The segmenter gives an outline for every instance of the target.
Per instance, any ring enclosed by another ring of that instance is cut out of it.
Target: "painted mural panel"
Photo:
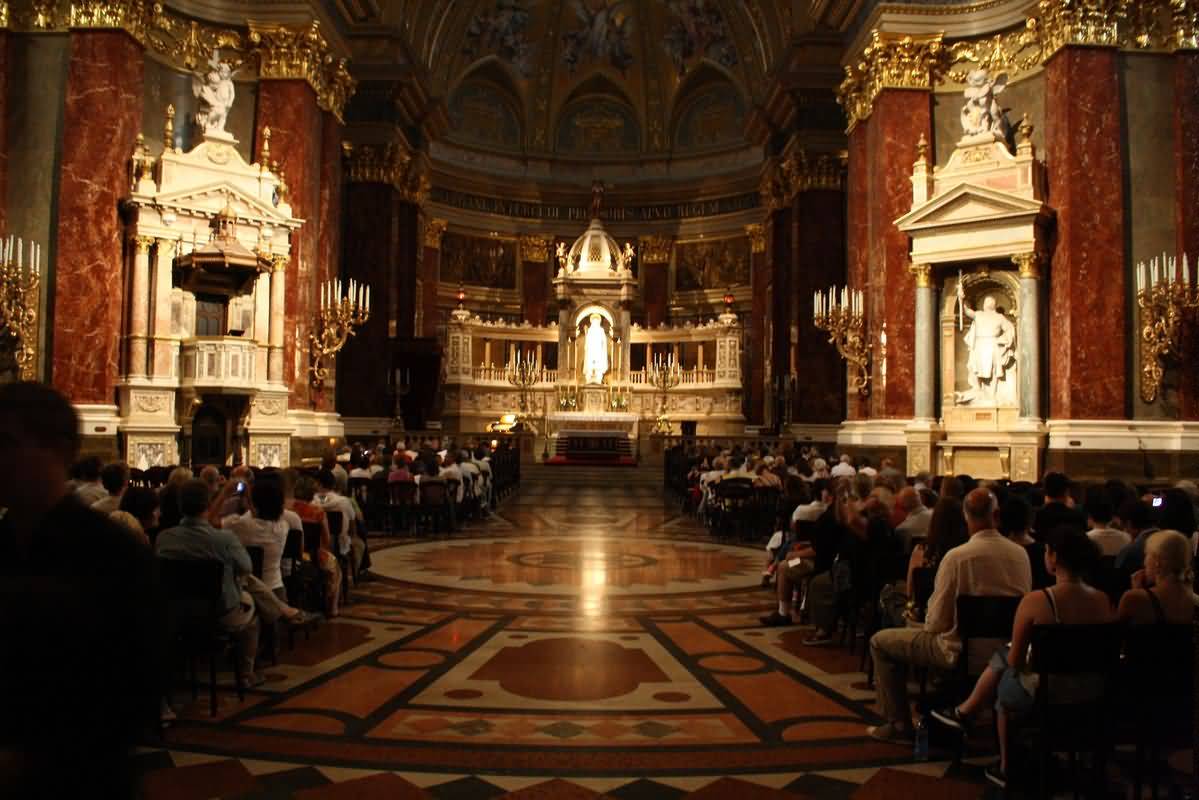
[[[742,131],[744,125],[745,107],[740,95],[734,87],[726,83],[713,86],[703,90],[687,104],[679,118],[675,133],[675,148],[684,151],[705,149],[743,143]]]
[[[633,63],[633,3],[629,0],[571,0],[566,18],[565,27],[571,28],[562,36],[561,59],[563,64],[572,73],[581,66],[592,64],[606,64],[624,73]]]
[[[683,242],[675,246],[676,291],[719,290],[738,285],[747,285],[750,280],[750,247],[748,237],[737,237],[718,240]]]
[[[739,60],[737,50],[725,20],[715,0],[669,0],[670,19],[663,45],[680,78],[701,59],[708,59],[727,68],[737,65]]]
[[[496,0],[492,7],[486,7],[474,16],[468,24],[464,36],[463,52],[468,58],[475,59],[486,55],[493,54],[516,69],[524,77],[529,77],[533,71],[534,49],[528,38],[530,15],[528,0]]]
[[[631,109],[619,102],[601,97],[590,97],[568,108],[559,121],[556,139],[558,152],[585,155],[599,155],[637,153],[639,146],[640,136],[638,123]]]
[[[477,143],[500,146],[517,150],[521,143],[521,128],[519,119],[508,98],[490,84],[479,82],[468,82],[455,91],[450,100],[448,108],[454,138]]]
[[[516,289],[516,249],[514,240],[473,236],[448,231],[442,238],[440,268],[440,279],[442,283],[471,285],[502,289]]]

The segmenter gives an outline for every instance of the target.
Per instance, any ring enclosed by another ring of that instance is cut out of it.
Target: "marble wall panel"
[[[770,304],[772,342],[770,347],[772,371],[775,378],[788,375],[790,362],[790,335],[793,283],[792,279],[796,233],[793,209],[789,206],[772,213],[770,247],[768,254],[772,272]]]
[[[1057,212],[1057,235],[1049,278],[1049,417],[1060,419],[1124,419],[1129,391],[1127,353],[1123,152],[1118,54],[1113,50],[1069,47],[1061,50],[1046,64],[1046,161],[1049,174],[1049,202]]]
[[[139,130],[144,57],[140,45],[124,32],[78,31],[70,34],[70,54],[65,91],[55,256],[52,384],[77,403],[115,403],[114,385],[117,380],[123,291],[121,199],[127,192],[127,162]]]
[[[915,159],[916,145],[921,136],[933,142],[930,93],[913,90],[887,90],[876,101],[869,125],[867,161],[870,169],[868,207],[870,254],[868,287],[871,335],[877,347],[871,398],[873,415],[890,418],[910,418],[914,412],[914,281],[909,272],[909,237],[895,226],[894,221],[911,209],[911,165]],[[882,346],[882,334],[886,334],[885,357]]]
[[[145,67],[145,84],[141,116],[141,129],[152,154],[158,155],[162,150],[165,112],[168,105],[174,105],[176,112],[174,126],[175,135],[174,146],[187,151],[201,142],[201,134],[194,120],[199,105],[192,88],[192,75],[148,58]],[[243,158],[252,163],[256,154],[251,149],[255,143],[255,125],[258,89],[257,80],[236,80],[235,85],[235,98],[226,123],[226,130],[237,139],[236,149]]]
[[[1033,126],[1032,140],[1039,159],[1044,161],[1044,145],[1045,85],[1043,72],[1036,72],[1013,82],[999,95],[1000,103],[1006,111],[1013,130],[1018,126],[1023,115],[1027,113]],[[933,95],[934,132],[936,146],[933,151],[937,165],[945,165],[962,135],[960,115],[964,99],[960,90],[956,89],[952,91],[939,91]]]
[[[545,323],[548,311],[549,265],[544,261],[524,261],[522,265],[522,284],[525,319],[537,326]]]
[[[54,201],[60,161],[64,107],[63,101],[70,53],[70,38],[66,36],[24,35],[7,33],[7,68],[3,74],[7,85],[7,101],[4,108],[7,160],[7,185],[3,203],[7,208],[6,231],[43,244],[44,265],[40,303],[43,312],[39,327],[39,369],[43,375],[49,367],[49,351],[52,340],[54,273],[56,240],[54,232]]]
[[[1199,52],[1179,52],[1174,55],[1174,88],[1175,92],[1174,119],[1175,164],[1174,168],[1176,249],[1190,254],[1193,279],[1199,279],[1199,204],[1199,111],[1192,100],[1199,96]],[[1199,421],[1199,369],[1180,369],[1180,414],[1183,419]],[[1180,360],[1183,365],[1199,364],[1199,331],[1192,329],[1192,335],[1185,341]]]
[[[260,83],[255,148],[260,149],[263,127],[271,127],[271,152],[285,176],[294,217],[305,219],[305,224],[292,239],[292,258],[286,270],[286,317],[284,351],[284,377],[291,390],[291,408],[304,408],[310,406],[309,365],[307,337],[311,328],[317,281],[321,271],[320,245],[321,167],[323,128],[322,113],[316,104],[316,95],[307,83],[299,80],[273,80]]]
[[[798,222],[798,244],[796,251],[795,295],[798,301],[797,321],[798,331],[796,359],[799,390],[795,396],[793,419],[798,423],[839,423],[844,417],[846,383],[843,362],[833,346],[828,344],[824,333],[815,328],[812,315],[812,292],[846,282],[844,239],[845,231],[845,195],[838,191],[813,191],[800,193],[796,199],[796,214]]]
[[[1171,130],[1175,119],[1173,74],[1174,60],[1168,55],[1122,54],[1119,61],[1123,96],[1134,100],[1123,104],[1121,118],[1127,141],[1123,153],[1127,195],[1125,219],[1129,255],[1125,271],[1131,284],[1134,280],[1135,264],[1165,252],[1173,253],[1176,240],[1175,187],[1165,176],[1172,174],[1175,161],[1174,148],[1163,147],[1164,132]],[[1178,386],[1182,376],[1175,365],[1168,365],[1162,391],[1154,403],[1146,404],[1141,399],[1139,390],[1131,393],[1134,416],[1140,418],[1175,418],[1178,413]],[[1139,339],[1140,315],[1135,303],[1130,300],[1129,348],[1135,364],[1139,364]]]
[[[314,279],[319,284],[334,278],[344,277],[344,268],[341,262],[342,165],[342,152],[341,148],[343,125],[329,112],[321,112],[321,127],[318,214],[317,221],[319,225],[317,246],[318,254]],[[335,391],[323,391],[317,397],[317,409],[323,411],[334,411]]]
[[[9,74],[8,43],[9,36],[7,31],[0,31],[0,231],[8,232],[7,219],[7,205],[8,146],[7,125],[8,83]]]
[[[752,254],[751,277],[751,318],[742,320],[747,329],[748,345],[745,354],[746,363],[744,373],[748,375],[745,394],[746,398],[746,420],[751,426],[764,423],[766,361],[768,354],[767,330],[769,325],[770,303],[769,297],[771,278],[764,248],[761,252]]]
[[[372,315],[348,343],[338,358],[337,410],[344,416],[391,416],[394,402],[387,392],[378,390],[388,375],[392,350],[390,328],[396,317],[397,296],[396,281],[399,272],[400,224],[398,193],[389,185],[378,183],[352,183],[347,185],[342,241],[346,276],[368,282],[372,288]]]
[[[655,327],[666,322],[668,318],[669,290],[669,278],[670,270],[668,264],[643,264],[643,302],[645,310],[647,326]]]
[[[848,285],[862,290],[867,289],[869,256],[869,221],[868,214],[870,165],[867,160],[869,119],[858,124],[850,133],[848,139],[848,170],[846,200],[846,268]],[[847,417],[852,420],[869,417],[870,405],[855,392],[847,397]]]

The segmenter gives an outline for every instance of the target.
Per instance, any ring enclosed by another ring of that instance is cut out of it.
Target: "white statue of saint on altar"
[[[584,338],[584,352],[583,375],[585,384],[603,384],[603,379],[609,368],[608,351],[608,337],[602,326],[601,316],[597,313],[591,313]]]
[[[1013,367],[1016,361],[1015,343],[1015,327],[1005,314],[998,311],[995,298],[987,294],[980,309],[971,309],[966,303],[962,285],[959,281],[957,295],[963,317],[972,321],[963,336],[968,351],[967,366],[969,389],[955,394],[958,403],[982,406],[1008,406],[1016,403]]]
[[[193,93],[199,102],[199,109],[195,115],[195,122],[205,134],[227,135],[225,128],[229,112],[235,98],[235,90],[232,78],[234,73],[229,64],[219,60],[219,51],[214,50],[205,72],[192,75]]]
[[[965,102],[961,111],[961,122],[965,138],[989,134],[994,134],[1003,139],[1007,139],[1009,132],[1009,124],[1004,110],[997,100],[997,96],[1006,88],[1008,77],[1005,72],[993,77],[987,69],[975,69],[968,74],[964,92]]]

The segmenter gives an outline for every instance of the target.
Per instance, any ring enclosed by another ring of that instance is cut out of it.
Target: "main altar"
[[[589,226],[569,247],[561,241],[556,248],[557,273],[553,283],[559,318],[547,325],[487,320],[461,306],[451,313],[447,328],[444,423],[449,430],[481,431],[503,414],[516,414],[523,428],[544,437],[543,453],[565,451],[565,439],[580,436],[627,439],[634,448],[641,437],[687,430],[703,436],[743,431],[741,362],[742,325],[728,304],[718,317],[701,323],[645,328],[631,319],[640,288],[632,267],[637,254],[630,243],[620,246],[604,227],[596,197]]]

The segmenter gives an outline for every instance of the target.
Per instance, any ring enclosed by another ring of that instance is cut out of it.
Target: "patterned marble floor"
[[[947,776],[947,761],[912,763],[910,749],[866,739],[863,728],[877,722],[873,692],[863,689],[857,658],[838,648],[802,647],[803,629],[761,629],[756,619],[771,608],[771,595],[760,588],[761,550],[713,541],[695,522],[679,514],[652,483],[577,479],[564,484],[528,484],[491,519],[448,537],[419,541],[375,539],[374,579],[359,586],[354,603],[266,670],[268,682],[240,703],[232,692],[222,692],[219,716],[209,718],[206,697],[186,707],[160,748],[142,753],[148,797],[403,797],[466,798],[883,797],[983,797],[977,767],[957,767]]]

